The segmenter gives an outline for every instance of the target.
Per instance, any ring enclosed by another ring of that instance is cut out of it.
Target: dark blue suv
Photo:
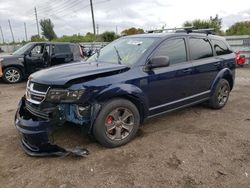
[[[145,119],[168,112],[204,102],[214,109],[219,109],[225,106],[229,98],[229,94],[233,87],[235,74],[235,56],[226,41],[221,37],[208,34],[201,34],[193,32],[176,32],[172,33],[157,33],[129,36],[123,37],[111,43],[84,62],[63,65],[43,70],[30,75],[27,85],[26,94],[20,102],[15,119],[15,124],[22,137],[22,145],[24,150],[31,155],[57,154],[66,150],[52,143],[49,136],[56,127],[68,122],[76,124],[87,129],[89,133],[93,135],[98,142],[107,147],[116,147],[127,143],[135,136],[138,129]]]

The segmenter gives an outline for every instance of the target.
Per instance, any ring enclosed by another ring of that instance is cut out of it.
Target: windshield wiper
[[[114,48],[116,52],[118,59],[118,64],[122,64],[122,59],[117,48],[116,47],[115,45]]]

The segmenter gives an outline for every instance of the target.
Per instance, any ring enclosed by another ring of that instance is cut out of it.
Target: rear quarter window
[[[208,39],[204,38],[191,38],[189,39],[189,43],[191,54],[191,59],[193,60],[197,60],[205,58],[212,57],[213,55],[212,47]]]
[[[217,40],[212,39],[213,45],[217,56],[218,55],[223,55],[232,53],[232,52],[228,47],[223,41]]]
[[[69,45],[61,44],[55,44],[57,45],[53,45],[53,51],[55,54],[62,53],[71,53],[71,49],[70,49]]]

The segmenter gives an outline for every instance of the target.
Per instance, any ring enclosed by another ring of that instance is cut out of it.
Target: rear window
[[[53,50],[55,54],[60,53],[71,53],[71,51],[69,45],[63,44],[55,44],[57,45],[53,45]]]
[[[191,53],[191,56],[192,60],[197,60],[205,58],[212,57],[213,55],[212,47],[208,39],[202,38],[190,38],[189,41]]]
[[[216,54],[217,55],[223,55],[232,53],[232,52],[224,42],[219,40],[214,40],[214,39],[212,40]]]

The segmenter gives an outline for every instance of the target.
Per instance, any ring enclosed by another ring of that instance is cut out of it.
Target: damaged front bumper
[[[88,151],[85,149],[78,148],[74,149],[66,149],[54,144],[53,145],[50,139],[49,139],[52,132],[54,128],[52,122],[49,120],[39,118],[30,113],[26,108],[25,103],[25,98],[23,97],[19,103],[17,111],[15,117],[15,125],[17,129],[20,134],[21,140],[21,145],[23,149],[28,155],[33,156],[64,156],[69,154],[73,154],[79,156],[83,156],[88,155]]]

